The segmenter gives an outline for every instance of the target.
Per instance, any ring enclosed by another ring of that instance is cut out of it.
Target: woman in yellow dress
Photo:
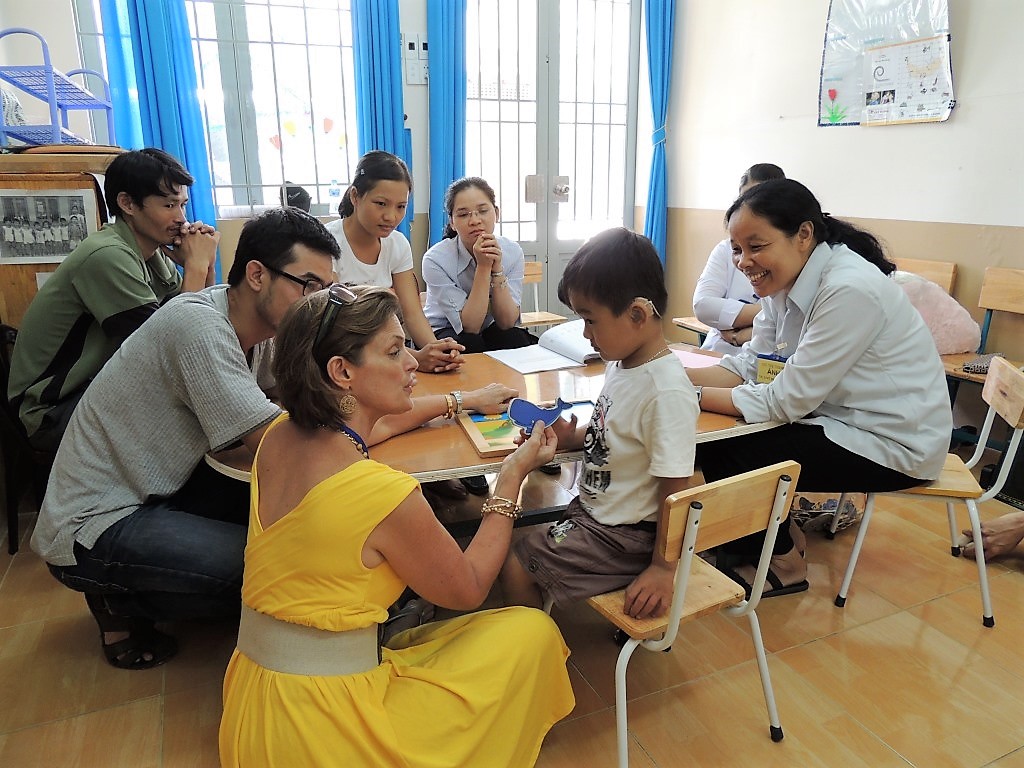
[[[464,553],[434,516],[412,477],[369,459],[365,444],[378,442],[381,417],[409,410],[417,363],[405,347],[396,298],[386,289],[331,287],[296,304],[278,330],[274,366],[282,402],[288,411],[267,430],[255,459],[238,644],[226,672],[219,752],[223,766],[533,766],[546,732],[575,705],[566,667],[568,651],[553,621],[540,610],[516,607],[473,613],[401,632],[381,648],[377,628],[407,585],[431,603],[458,610],[477,609],[488,594],[509,548],[519,489],[528,472],[552,459],[556,441],[552,430],[539,428],[503,463],[477,533]]]

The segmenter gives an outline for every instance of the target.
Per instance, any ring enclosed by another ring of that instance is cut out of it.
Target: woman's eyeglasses
[[[275,274],[288,279],[295,283],[303,286],[302,296],[306,296],[328,287],[330,284],[324,282],[318,278],[301,278],[266,264],[262,265]]]
[[[312,347],[312,352],[315,357],[321,343],[333,327],[338,310],[341,306],[354,303],[358,297],[353,291],[343,284],[338,283],[330,286],[329,291],[328,303],[323,313]]]

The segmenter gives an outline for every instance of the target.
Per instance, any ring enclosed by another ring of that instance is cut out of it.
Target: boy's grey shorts
[[[636,524],[609,526],[598,523],[582,507],[577,498],[568,505],[562,521],[545,528],[537,527],[514,543],[513,550],[518,560],[547,595],[560,605],[625,587],[651,563],[656,533],[656,522],[646,521]]]

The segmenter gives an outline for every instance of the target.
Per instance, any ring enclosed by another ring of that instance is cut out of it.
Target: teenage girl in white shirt
[[[413,269],[411,249],[407,239],[396,229],[406,215],[409,195],[412,189],[412,178],[405,163],[394,154],[376,149],[365,154],[358,162],[352,181],[337,210],[342,219],[326,226],[339,242],[343,254],[336,264],[337,278],[341,283],[374,285],[391,288],[399,300],[404,324],[415,346],[412,353],[417,360],[420,371],[434,373],[457,369],[462,363],[460,355],[464,348],[452,339],[437,339],[422,310],[418,285]]]

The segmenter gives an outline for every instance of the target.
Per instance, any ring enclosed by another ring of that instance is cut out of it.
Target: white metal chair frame
[[[758,619],[755,610],[762,594],[779,528],[788,521],[789,509],[800,468],[796,462],[788,461],[683,491],[667,498],[662,510],[656,547],[669,562],[676,561],[673,598],[667,616],[658,619],[634,620],[622,613],[622,590],[588,599],[590,605],[629,635],[618,656],[615,674],[618,766],[628,767],[628,745],[626,671],[633,652],[639,647],[656,652],[669,648],[675,640],[681,622],[721,610],[731,616],[746,616],[749,620],[756,658],[770,724],[770,736],[773,742],[781,741],[784,735],[779,719]],[[749,599],[745,597],[743,588],[699,558],[697,553],[761,530],[766,534]],[[759,483],[766,493],[744,493],[752,483]],[[607,608],[614,604],[618,617]],[[685,522],[678,522],[685,511]]]
[[[974,541],[983,611],[982,625],[990,628],[994,625],[978,509],[978,505],[995,497],[1001,490],[1008,476],[1024,432],[1024,373],[1002,358],[995,358],[985,382],[982,395],[989,408],[974,452],[966,463],[954,454],[948,454],[942,476],[936,482],[884,494],[890,496],[915,496],[924,499],[945,501],[950,533],[951,553],[955,558],[961,554],[954,504],[962,501],[967,509]],[[998,476],[987,492],[979,486],[971,471],[981,460],[997,413],[1013,430]],[[844,577],[835,601],[837,607],[844,607],[859,556],[874,509],[876,497],[883,494],[874,492],[868,494],[866,505]]]

